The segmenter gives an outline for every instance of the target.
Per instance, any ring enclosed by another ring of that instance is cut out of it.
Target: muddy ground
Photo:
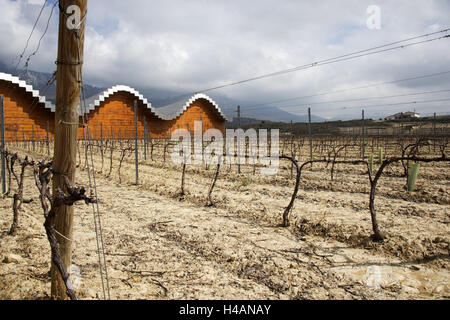
[[[180,197],[181,167],[164,160],[160,149],[154,156],[154,160],[140,161],[140,185],[136,187],[133,156],[127,156],[122,164],[120,184],[118,171],[120,151],[114,154],[112,174],[108,177],[109,159],[105,158],[102,173],[99,152],[94,157],[111,297],[117,299],[450,299],[449,246],[449,206],[450,164],[422,164],[416,192],[410,194],[404,189],[405,178],[400,176],[402,168],[398,165],[392,166],[380,181],[375,205],[379,218],[379,224],[388,239],[381,243],[371,242],[371,222],[368,208],[369,184],[365,168],[348,165],[338,165],[335,181],[330,181],[329,166],[315,164],[304,172],[288,229],[281,227],[281,216],[291,197],[294,181],[290,177],[290,164],[283,161],[279,175],[270,177],[253,174],[253,166],[245,166],[239,176],[235,166],[223,165],[213,195],[215,207],[207,207],[207,195],[216,166],[187,166],[184,197]],[[24,196],[35,201],[24,205],[17,237],[6,235],[12,222],[12,198],[0,199],[0,299],[48,299],[50,290],[50,252],[43,225],[43,217],[31,170],[27,170]],[[77,204],[74,224],[73,259],[76,292],[82,300],[103,298],[102,284],[100,280],[92,208],[83,204]],[[76,182],[87,187],[89,180],[81,158]],[[41,160],[45,155],[17,149]]]

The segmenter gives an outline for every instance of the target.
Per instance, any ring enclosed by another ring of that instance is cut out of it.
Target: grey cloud
[[[94,84],[106,86],[122,83],[138,87],[156,87],[183,92],[194,91],[292,67],[441,29],[450,26],[450,4],[444,1],[359,1],[355,0],[341,1],[207,1],[89,0],[85,54],[85,79]],[[428,44],[270,78],[218,91],[246,105],[332,90],[446,70],[450,64],[449,52],[450,40],[446,39]],[[27,5],[25,0],[16,2],[0,0],[6,19],[0,22],[0,41],[12,45],[0,48],[0,59],[9,60],[22,49],[40,7]],[[371,95],[387,95],[448,87],[450,76],[351,92],[332,97],[343,99]],[[51,72],[56,54],[56,19],[37,57],[33,58],[32,70]],[[368,30],[366,26],[366,8],[374,3],[381,8],[382,30]],[[333,117],[343,112],[341,106],[329,105],[317,109],[318,115]],[[450,112],[449,104],[432,105],[439,112]],[[41,34],[44,26],[39,24],[37,35]],[[307,101],[314,102],[325,98],[318,97]]]

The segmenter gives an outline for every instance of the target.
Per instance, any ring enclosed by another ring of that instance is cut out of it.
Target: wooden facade
[[[171,120],[162,119],[142,101],[138,99],[138,138],[143,138],[144,134],[144,123],[151,137],[156,139],[169,138],[174,130],[181,128],[188,129],[193,137],[194,133],[194,121],[202,121],[203,132],[212,128],[218,129],[225,133],[225,120],[209,101],[204,99],[197,99],[179,116]],[[134,103],[136,96],[124,91],[120,91],[107,98],[103,101],[93,110],[88,113],[89,125],[92,137],[96,138],[100,137],[100,131],[103,130],[103,137],[117,139],[117,138],[126,139],[134,138],[135,133],[134,118]],[[82,127],[78,135],[82,138]]]
[[[202,95],[194,96],[171,107],[172,115],[158,111],[163,109],[154,108],[134,89],[124,86],[115,86],[94,99],[84,117],[80,117],[80,125],[78,131],[79,140],[87,137],[84,122],[89,121],[90,138],[99,140],[102,133],[104,139],[130,139],[135,137],[134,114],[134,100],[138,102],[138,138],[142,139],[144,135],[144,122],[152,139],[170,138],[172,131],[181,128],[188,129],[193,137],[194,133],[194,121],[202,121],[203,132],[212,128],[218,129],[225,133],[225,123],[226,119],[216,104],[209,97]],[[48,102],[29,86],[15,77],[0,73],[0,95],[4,96],[5,124],[5,137],[7,142],[18,141],[45,140],[47,133],[47,124],[49,128],[49,139],[53,141],[54,123],[54,106]]]
[[[49,127],[49,139],[53,139],[54,125],[54,114],[50,108],[48,108],[49,104],[41,97],[37,93],[37,91],[33,91],[30,86],[25,86],[23,82],[21,84],[6,80],[0,80],[0,95],[4,97],[5,136],[5,141],[9,142],[14,141],[46,140],[47,136],[47,124]]]

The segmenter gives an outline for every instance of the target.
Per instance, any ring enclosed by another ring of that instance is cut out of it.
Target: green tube
[[[416,182],[420,167],[420,164],[418,163],[414,164],[410,167],[410,168],[408,176],[408,192],[412,192],[414,191]]]
[[[379,151],[378,158],[380,159],[378,159],[380,164],[382,163],[383,159],[383,149],[381,146],[378,151]]]
[[[208,165],[207,166],[206,170],[209,171],[210,168],[214,160],[215,157],[214,154],[211,158],[211,159]]]
[[[372,174],[373,170],[374,161],[374,157],[373,154],[370,154],[369,159],[369,166],[370,174]]]

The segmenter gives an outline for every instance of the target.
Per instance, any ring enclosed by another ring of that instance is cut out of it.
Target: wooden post
[[[310,159],[312,162],[313,158],[313,153],[312,136],[311,113],[311,108],[308,108],[308,131],[310,143]]]
[[[203,153],[204,148],[203,135],[204,137],[203,130],[203,121],[202,116],[200,116],[201,130],[201,143],[200,147],[201,149],[200,151],[202,155],[202,160],[205,164],[206,168],[208,166],[207,162],[205,160],[204,155],[204,151]]]
[[[146,123],[145,116],[144,119],[143,126],[144,124],[143,139],[144,155],[144,159],[146,162],[147,158],[147,141],[146,137],[147,133]]]
[[[241,174],[241,168],[240,164],[241,162],[240,145],[240,141],[238,138],[238,148],[237,153],[238,159],[238,174]],[[238,121],[238,129],[242,128],[241,127],[241,117],[240,106],[237,107]]]
[[[290,146],[291,156],[295,161],[294,150],[293,143],[294,137],[293,122],[291,119],[290,126],[291,133]],[[290,173],[290,177],[292,180],[293,170],[293,166],[294,166],[292,162],[291,163]],[[284,145],[283,148],[284,150]]]
[[[138,153],[138,131],[137,114],[138,110],[137,109],[137,100],[134,100],[134,115],[135,135],[135,161],[136,181],[136,185],[140,184],[139,183],[139,169],[138,160],[139,162]]]
[[[49,135],[49,121],[47,121],[46,126],[46,138],[47,150],[47,154],[50,155],[50,150]]]
[[[437,151],[436,150],[436,113],[434,113],[433,118],[433,152]]]
[[[365,157],[365,117],[364,110],[362,110],[362,147],[361,145],[362,158],[364,161]]]
[[[85,17],[87,13],[87,0],[59,0],[61,10],[59,16],[58,51],[57,59],[55,128],[54,149],[54,161],[53,194],[55,195],[58,189],[66,191],[65,176],[72,185],[75,179],[80,100],[81,84],[81,72],[83,60]],[[73,227],[73,217],[74,211],[73,206],[62,205],[56,209],[56,215],[53,223],[58,234],[57,239],[59,243],[61,258],[66,269],[70,268],[72,257]],[[56,266],[52,262],[51,271],[51,294],[53,299],[67,299],[66,289],[63,281]],[[71,11],[67,12],[67,8],[74,5],[79,7],[81,13],[79,29],[70,29],[66,20],[73,19]]]
[[[33,153],[35,151],[35,147],[34,134],[34,125],[32,125],[32,149]]]
[[[103,158],[103,131],[102,122],[100,122],[100,151],[102,155]]]
[[[200,146],[201,151],[200,149],[200,151],[202,155],[202,161],[205,162],[206,167],[207,165],[203,153],[203,118],[204,117],[200,116],[200,129],[201,127],[200,132],[201,132],[200,136],[201,138],[200,143],[201,141]],[[194,127],[194,132],[195,130],[195,125]],[[195,136],[195,131],[194,134]]]
[[[4,97],[0,95],[0,103],[1,123],[1,169],[2,189],[2,194],[6,194],[6,160],[4,152],[5,152],[5,122],[4,124],[5,119],[4,114]]]
[[[401,145],[402,150],[404,148],[404,144],[403,127],[403,112],[401,112],[400,121],[400,129]]]

